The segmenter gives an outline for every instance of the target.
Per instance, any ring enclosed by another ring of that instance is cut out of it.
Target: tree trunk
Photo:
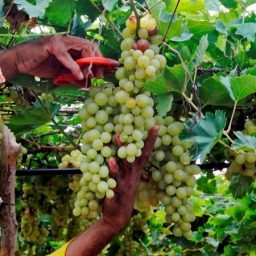
[[[15,182],[16,166],[17,160],[20,150],[20,145],[16,143],[16,138],[5,125],[2,125],[0,129],[3,136],[1,146],[1,154],[0,177],[0,256],[13,256],[15,255],[17,235],[18,226],[17,225],[15,207]]]

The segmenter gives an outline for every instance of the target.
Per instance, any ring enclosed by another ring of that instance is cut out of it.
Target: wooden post
[[[5,125],[1,124],[0,129],[3,135],[1,143],[0,172],[0,256],[14,256],[15,254],[17,239],[17,232],[18,228],[16,219],[15,204],[15,183],[16,165],[21,146],[16,143],[16,138]],[[1,116],[0,119],[1,122]]]

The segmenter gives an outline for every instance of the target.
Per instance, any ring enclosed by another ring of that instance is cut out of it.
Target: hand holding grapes
[[[136,194],[142,171],[152,151],[157,137],[158,128],[159,127],[155,126],[150,129],[149,134],[144,147],[142,151],[142,155],[138,158],[133,163],[129,163],[122,159],[118,164],[115,158],[111,158],[109,161],[109,165],[110,171],[114,177],[117,181],[117,187],[115,190],[115,194],[114,198],[110,199],[105,199],[103,209],[103,219],[107,222],[113,227],[120,229],[127,224],[131,216],[134,205]]]
[[[112,175],[117,181],[117,186],[115,190],[115,196],[111,199],[105,198],[103,208],[103,215],[101,219],[71,242],[66,252],[66,256],[74,256],[72,255],[80,256],[84,255],[91,256],[97,255],[128,222],[132,214],[136,195],[142,171],[153,149],[157,137],[158,127],[156,125],[150,129],[147,140],[145,141],[145,145],[142,151],[142,155],[131,164],[124,160],[117,162],[113,157],[109,161],[109,167]]]

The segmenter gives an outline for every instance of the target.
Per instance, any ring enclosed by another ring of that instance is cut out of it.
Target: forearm
[[[71,242],[67,249],[66,256],[95,256],[112,240],[115,235],[117,235],[120,230],[120,229],[115,228],[106,222],[101,219],[98,222],[93,225],[87,230],[81,234]]]
[[[18,73],[17,67],[16,64],[16,54],[14,50],[12,49],[8,49],[10,50],[5,50],[0,52],[0,67],[2,71],[3,75],[5,78],[7,80],[17,73]]]

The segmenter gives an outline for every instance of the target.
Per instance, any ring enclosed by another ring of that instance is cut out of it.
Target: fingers
[[[116,135],[115,133],[115,143],[118,148],[119,148],[124,145],[121,141],[120,134],[121,133],[117,133]]]
[[[153,126],[149,131],[147,141],[146,139],[144,147],[142,151],[142,155],[136,160],[136,164],[139,164],[137,165],[141,167],[139,168],[143,168],[147,161],[153,150],[154,145],[157,138],[157,136],[159,128],[158,126]]]
[[[114,178],[117,178],[118,177],[120,172],[119,167],[119,165],[117,163],[115,158],[111,157],[111,159],[110,157],[108,161],[108,165],[110,172],[110,176]]]
[[[72,58],[69,53],[65,51],[60,51],[62,52],[58,52],[55,56],[62,65],[66,68],[71,71],[71,72],[75,77],[77,80],[81,80],[85,77],[84,76],[79,66]]]

